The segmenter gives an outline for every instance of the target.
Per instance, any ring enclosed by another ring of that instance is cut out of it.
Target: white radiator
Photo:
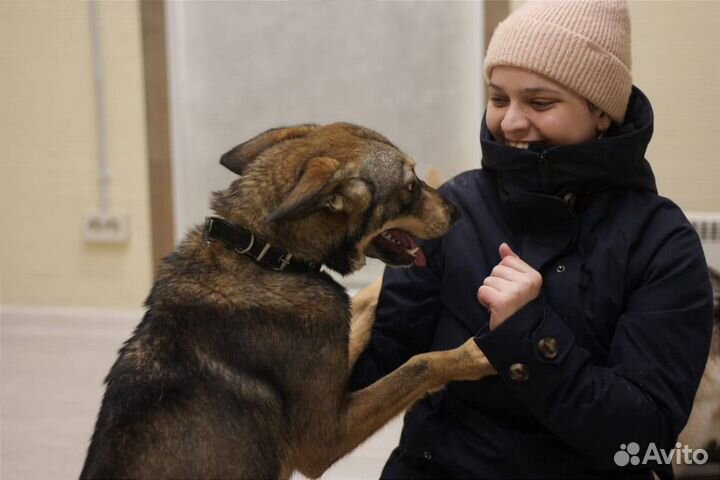
[[[706,259],[708,264],[718,270],[720,270],[720,213],[714,212],[686,212],[687,217],[692,223],[699,235],[705,252]]]

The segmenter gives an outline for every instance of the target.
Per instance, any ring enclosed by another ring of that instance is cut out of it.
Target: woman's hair
[[[484,65],[485,76],[488,81],[492,70],[495,66],[509,66],[522,68],[542,75],[575,92],[609,115],[615,122],[622,123],[632,88],[630,40],[630,21],[626,0],[529,0],[498,25],[489,44]]]

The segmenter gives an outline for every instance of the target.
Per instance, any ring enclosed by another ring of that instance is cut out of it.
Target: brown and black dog
[[[683,446],[687,446],[694,450],[703,448],[708,454],[708,462],[715,464],[715,470],[707,470],[708,478],[717,478],[717,473],[720,469],[720,271],[710,267],[709,273],[713,290],[713,306],[714,322],[710,350],[705,369],[697,392],[695,397],[691,414],[685,427],[679,436],[679,441]],[[676,475],[687,477],[693,477],[693,466],[679,462],[674,465]],[[378,293],[366,291],[365,295],[372,298]]]
[[[412,161],[383,136],[351,124],[306,125],[270,130],[224,154],[221,163],[240,176],[229,188],[215,193],[212,206],[217,216],[192,231],[162,265],[146,303],[147,312],[131,338],[126,342],[106,379],[106,390],[81,478],[205,478],[286,479],[295,471],[314,478],[419,398],[453,380],[475,380],[495,372],[471,339],[454,350],[421,354],[366,389],[352,393],[347,388],[349,369],[368,339],[375,295],[355,305],[368,313],[356,315],[350,340],[351,307],[346,291],[318,266],[322,265],[346,275],[364,265],[366,254],[396,266],[423,265],[426,259],[412,237],[431,238],[443,235],[451,226],[455,208],[415,176]]]

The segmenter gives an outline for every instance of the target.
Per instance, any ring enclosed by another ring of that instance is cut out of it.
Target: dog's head
[[[269,130],[234,148],[222,156],[220,163],[240,176],[228,189],[215,194],[213,208],[218,214],[251,230],[271,243],[285,248],[295,256],[306,261],[321,262],[343,275],[363,267],[366,256],[377,258],[392,266],[425,265],[425,257],[415,238],[428,239],[445,235],[455,218],[458,210],[417,177],[414,170],[414,162],[380,134],[356,125],[340,123],[325,126],[305,125]]]

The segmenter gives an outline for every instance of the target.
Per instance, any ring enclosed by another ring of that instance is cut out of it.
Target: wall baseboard
[[[0,329],[3,339],[14,336],[76,337],[81,338],[99,337],[104,338],[117,338],[128,335],[140,321],[144,313],[142,309],[123,310],[77,307],[63,307],[8,305],[0,305]]]

